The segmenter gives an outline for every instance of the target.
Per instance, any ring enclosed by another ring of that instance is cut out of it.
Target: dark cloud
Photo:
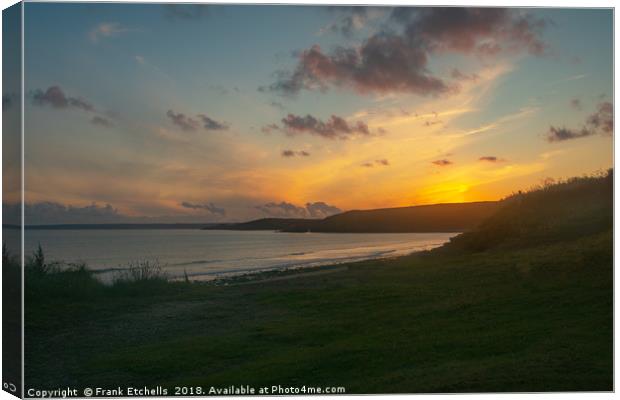
[[[281,154],[283,158],[284,157],[293,157],[297,156],[306,157],[310,156],[310,153],[306,151],[302,150],[301,151],[297,151],[286,149],[288,150],[283,150]]]
[[[551,126],[549,129],[547,139],[550,142],[562,141],[566,140],[573,139],[590,136],[595,133],[585,128],[582,128],[578,130],[571,129],[563,127],[557,127]]]
[[[272,202],[257,206],[255,208],[267,216],[283,218],[322,218],[342,212],[343,211],[336,207],[323,202],[306,203],[305,207],[297,206],[291,203],[285,202],[284,201],[279,203]]]
[[[204,4],[163,4],[164,13],[165,17],[170,20],[185,20],[189,21],[201,19],[208,15],[209,6]]]
[[[91,122],[92,124],[101,126],[106,127],[111,127],[113,126],[112,122],[108,119],[104,117],[98,116],[94,116],[91,120]]]
[[[317,44],[299,53],[297,66],[291,71],[280,71],[276,73],[276,82],[262,90],[270,90],[286,95],[295,95],[303,89],[317,89],[325,90],[331,85],[351,88],[361,93],[407,92],[422,95],[439,95],[457,90],[457,86],[449,84],[429,71],[429,60],[433,55],[441,53],[459,53],[471,55],[493,55],[503,51],[514,53],[524,51],[537,55],[544,53],[545,45],[539,37],[547,22],[512,9],[500,8],[423,7],[419,8],[395,8],[390,18],[403,28],[400,33],[385,30],[372,35],[357,47],[337,47],[329,53],[324,52]]]
[[[612,103],[608,102],[603,102],[598,105],[597,111],[588,117],[587,121],[587,125],[595,129],[600,131],[605,134],[609,134],[613,133],[613,107]]]
[[[25,220],[27,225],[65,224],[99,224],[122,223],[163,223],[198,222],[196,214],[182,215],[176,213],[172,215],[150,216],[131,216],[124,214],[110,204],[100,205],[94,202],[89,205],[83,206],[68,205],[50,201],[34,203],[26,203],[24,209]],[[21,204],[3,203],[3,219],[6,223],[19,224],[21,220]],[[212,204],[207,204],[211,212],[202,215],[206,220],[219,221],[224,214],[224,209],[217,207]],[[198,204],[192,206],[206,206]],[[208,208],[203,208],[208,211]]]
[[[194,131],[198,129],[202,126],[202,128],[209,131],[214,130],[228,130],[228,125],[213,119],[204,114],[199,114],[194,118],[183,113],[177,113],[172,110],[168,110],[166,114],[173,124],[185,131]]]
[[[570,106],[574,109],[580,111],[581,111],[583,107],[582,106],[581,100],[577,98],[575,98],[570,100]]]
[[[55,202],[41,202],[37,203],[26,203],[24,209],[25,220],[27,224],[50,224],[73,223],[105,223],[122,222],[125,217],[119,211],[109,204],[101,206],[95,203],[87,206],[80,206],[66,205]],[[11,208],[12,207],[19,209],[19,205],[10,205],[4,204],[3,207]]]
[[[412,44],[425,47],[429,52],[456,52],[466,54],[478,54],[487,55],[505,51],[511,52],[526,51],[531,54],[540,55],[544,52],[546,45],[541,38],[541,33],[547,24],[546,20],[535,18],[516,9],[504,8],[446,7],[425,7],[421,8],[405,7],[393,9],[391,18],[403,25],[404,35]]]
[[[206,211],[211,214],[221,216],[225,216],[226,212],[224,208],[217,207],[214,203],[204,203],[198,204],[184,201],[181,204],[182,207],[195,210],[202,210]]]
[[[185,131],[194,131],[199,128],[200,125],[198,121],[182,113],[176,113],[172,110],[168,110],[166,114],[168,118],[172,121],[172,123],[180,128]]]
[[[33,104],[40,106],[49,106],[58,109],[74,108],[89,112],[95,111],[95,107],[90,103],[82,98],[67,96],[59,86],[51,86],[45,91],[38,89],[32,92],[31,95]]]
[[[330,54],[324,53],[318,45],[302,52],[296,69],[290,74],[280,72],[277,81],[269,87],[269,90],[279,92],[285,95],[294,95],[303,89],[319,88],[325,90],[329,84],[350,87],[361,93],[411,92],[424,95],[445,93],[451,89],[442,79],[431,76],[427,70],[427,55],[420,49],[410,46],[403,37],[391,34],[380,34],[369,38],[359,49],[339,47]]]
[[[438,160],[432,161],[432,164],[443,167],[446,166],[452,165],[453,163],[452,161],[445,159],[440,159],[442,160]]]
[[[581,128],[575,129],[551,126],[547,134],[547,140],[550,142],[555,142],[586,137],[599,134],[604,135],[611,135],[613,132],[613,105],[609,102],[604,102],[599,104],[596,111],[587,118],[585,123]]]
[[[203,124],[203,128],[207,130],[226,130],[228,129],[228,125],[224,123],[220,122],[217,121],[203,114],[199,114],[198,116],[201,120]]]
[[[362,164],[360,164],[364,167],[371,168],[375,166],[388,166],[390,165],[389,160],[385,159],[376,159],[378,160],[374,160],[374,162],[366,162]]]
[[[498,157],[494,156],[483,156],[479,158],[479,161],[491,162],[493,163],[501,161]]]
[[[291,136],[305,133],[331,139],[345,139],[352,136],[359,135],[370,135],[370,131],[368,125],[362,121],[358,121],[354,123],[350,123],[341,117],[332,115],[328,121],[323,121],[310,115],[300,116],[289,114],[281,120],[282,127],[275,124],[268,125],[262,128],[262,132],[269,133],[276,130],[280,130]]]

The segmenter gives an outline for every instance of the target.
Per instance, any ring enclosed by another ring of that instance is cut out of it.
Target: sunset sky
[[[25,3],[25,144],[27,223],[153,221],[177,222],[237,221],[268,216],[321,217],[345,210],[499,199],[517,190],[530,188],[548,178],[566,178],[612,167],[613,106],[612,11],[601,9],[490,9],[270,6],[234,6]],[[3,94],[3,112],[16,112],[10,93]]]

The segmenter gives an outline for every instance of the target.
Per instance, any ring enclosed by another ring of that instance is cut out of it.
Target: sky
[[[612,167],[613,105],[613,15],[610,9],[547,9],[360,7],[25,3],[25,178],[26,218],[29,223],[170,222],[240,221],[269,216],[321,218],[344,210],[381,208],[452,202],[496,200],[546,181],[593,173]],[[10,93],[3,93],[3,113],[19,112],[14,105]]]

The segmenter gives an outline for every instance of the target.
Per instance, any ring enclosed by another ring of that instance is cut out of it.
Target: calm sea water
[[[253,271],[313,266],[403,255],[439,246],[456,233],[363,234],[297,233],[284,233],[264,231],[160,230],[27,230],[25,248],[27,255],[31,254],[40,242],[49,261],[84,262],[91,269],[97,271],[104,280],[112,277],[116,270],[126,267],[128,263],[138,260],[158,260],[171,278],[182,278],[186,272],[191,279],[198,280],[212,279],[218,276]]]

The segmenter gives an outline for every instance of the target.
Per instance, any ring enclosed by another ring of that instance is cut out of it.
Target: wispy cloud
[[[104,22],[99,24],[90,30],[88,34],[89,39],[93,42],[96,43],[103,38],[108,38],[117,36],[130,31],[135,31],[136,29],[127,28],[118,23],[114,22]]]

